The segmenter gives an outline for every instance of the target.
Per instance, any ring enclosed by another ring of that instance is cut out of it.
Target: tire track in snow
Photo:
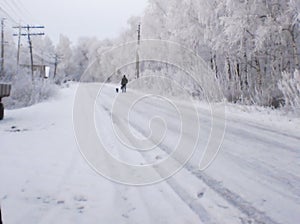
[[[189,164],[184,167],[184,168],[197,178],[205,183],[208,187],[214,191],[229,203],[240,211],[247,216],[250,220],[253,219],[255,224],[280,224],[269,217],[263,212],[257,209],[239,195],[228,189],[223,186],[222,183],[205,174],[204,172],[198,171],[193,171],[198,169]],[[168,182],[174,190],[192,210],[196,212],[203,211],[202,209],[199,209],[199,206],[191,205],[189,202],[189,198],[186,194],[183,198],[184,193],[180,192],[180,187],[175,185],[174,182],[168,180]],[[171,151],[164,146],[159,147],[167,153]],[[203,213],[200,214],[203,215]]]
[[[286,192],[288,192],[292,192],[298,199],[300,203],[300,186],[297,184],[300,183],[300,178],[294,175],[283,170],[280,170],[275,167],[269,167],[267,166],[263,163],[259,161],[252,162],[230,152],[225,152],[226,155],[232,160],[240,166],[245,168],[250,169],[257,171],[257,175],[261,176],[261,179],[265,180],[267,179],[271,181],[268,183],[274,183],[274,181],[278,182],[279,183],[284,183],[286,189],[288,187],[288,191],[284,188],[282,192],[278,192],[285,195],[285,197],[288,197],[292,199],[290,194],[286,194]],[[273,185],[269,186],[267,187],[273,187],[271,186]]]
[[[254,207],[247,201],[237,194],[224,187],[220,182],[212,178],[205,174],[198,171],[199,172],[193,172],[194,175],[205,183],[212,189],[221,196],[228,202],[235,207],[240,210],[243,214],[247,215],[250,219],[253,219],[255,224],[279,224],[279,223],[273,220],[265,214],[265,213],[258,210]],[[192,168],[188,168],[189,171]]]
[[[269,224],[280,224],[262,212],[257,209],[249,202],[236,193],[223,186],[220,182],[216,180],[202,172],[193,172],[198,169],[190,164],[188,164],[183,168],[187,171],[193,176],[197,178],[206,184],[208,188],[212,190],[218,194],[218,195],[248,218],[248,220],[244,220],[243,218],[239,218],[241,223]],[[166,181],[172,189],[193,212],[195,212],[202,221],[210,224],[215,222],[203,206],[199,203],[193,202],[192,197],[189,192],[185,191],[182,183],[178,183],[170,178]],[[136,131],[145,136],[147,136],[142,129],[138,126],[129,121],[129,123]],[[159,147],[162,151],[168,154],[172,153],[172,150],[168,148],[168,146],[161,144]],[[263,142],[271,144],[267,141],[263,141],[266,139],[262,139]],[[105,108],[107,112],[111,111],[107,108]],[[249,133],[251,138],[252,134],[254,133]],[[141,154],[144,158],[145,158],[145,155]],[[160,172],[157,170],[158,174]]]
[[[198,202],[200,201],[195,201],[195,199],[175,180],[172,178],[170,178],[166,180],[166,181],[171,188],[180,198],[199,218],[203,223],[208,224],[217,224],[217,223],[214,219],[203,206]]]
[[[247,121],[242,121],[242,123],[247,126],[251,127],[251,128],[260,130],[268,133],[275,134],[280,136],[284,136],[288,138],[290,138],[296,140],[300,140],[300,137],[295,135],[289,134],[287,134],[278,130],[272,130],[268,128],[260,126],[256,124],[251,123]],[[236,124],[240,124],[241,122],[241,121],[237,121],[231,118],[230,121],[231,122]]]
[[[217,224],[217,222],[209,213],[203,205],[201,205],[200,201],[196,201],[193,196],[188,192],[186,191],[184,186],[177,181],[171,177],[166,179],[167,184],[169,185],[171,189],[175,192],[182,201],[184,203],[196,214],[203,223],[208,224]],[[136,125],[131,122],[128,123],[137,131],[144,136],[146,136],[145,132],[139,128],[140,127]],[[157,147],[162,151],[168,154],[169,154],[171,150],[166,150],[164,145]],[[199,179],[199,178],[190,171],[187,167],[182,167],[185,169],[192,175],[197,177]],[[143,158],[144,158],[147,162],[148,158],[146,158],[145,154],[140,153]],[[158,174],[160,174],[159,170],[158,170],[154,168]],[[207,186],[211,188],[211,187],[204,182]],[[269,223],[272,224],[278,224],[276,223]],[[203,181],[201,178],[200,180]],[[169,153],[166,152],[168,151]]]
[[[241,197],[241,196],[226,188],[218,181],[207,175],[203,172],[200,171],[196,172],[193,171],[198,169],[190,164],[187,164],[184,168],[192,175],[193,175],[205,183],[208,187],[214,191],[224,199],[230,204],[236,208],[242,213],[247,216],[250,220],[253,219],[255,224],[280,224],[273,220],[264,213],[265,212],[260,211],[251,205],[252,204]],[[211,223],[208,213],[203,206],[195,204],[190,204],[190,197],[188,193],[183,191],[181,187],[170,179],[167,180],[171,187],[178,195],[195,213],[199,215],[199,218],[204,217],[205,223]],[[172,153],[172,150],[168,148],[168,146],[161,144],[159,147],[162,151],[168,154]],[[141,134],[144,135],[144,131],[137,125],[130,122],[133,128]]]
[[[213,221],[209,214],[203,206],[199,203],[194,202],[193,198],[189,195],[189,193],[184,190],[176,181],[169,178],[166,182],[177,196],[185,203],[187,207],[191,209],[198,217],[201,221],[201,223],[210,224],[217,224],[217,222]],[[106,105],[101,105],[102,109],[109,115],[107,116],[114,116]],[[115,116],[114,121],[116,122],[115,125],[122,125],[122,123],[119,117]],[[144,158],[146,162],[148,160],[147,159],[143,153],[139,152],[139,153],[143,159]],[[145,202],[145,206],[149,209],[147,210],[150,215],[151,212],[150,207]],[[172,207],[174,207],[174,205],[170,202],[167,203]],[[160,175],[160,174],[154,167],[153,169]],[[133,139],[127,138],[131,143],[131,140]],[[145,197],[141,194],[141,198]],[[140,193],[139,190],[138,193]],[[153,216],[148,216],[151,217]]]

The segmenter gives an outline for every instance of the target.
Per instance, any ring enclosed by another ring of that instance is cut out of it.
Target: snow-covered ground
[[[197,169],[211,129],[211,120],[209,111],[203,103],[197,107],[201,126],[198,147],[193,157],[180,172],[162,182],[145,186],[134,186],[118,184],[103,177],[93,170],[84,159],[78,147],[73,124],[73,108],[77,86],[73,85],[69,88],[63,89],[58,96],[51,100],[28,108],[6,111],[6,119],[0,122],[0,202],[4,224],[33,223],[71,223],[108,223],[141,223],[145,224],[160,223],[196,224],[201,223],[272,223],[292,224],[300,222],[300,124],[299,119],[283,117],[276,114],[252,111],[243,111],[232,106],[227,109],[226,131],[221,150],[216,159],[209,168],[202,172]],[[180,125],[176,111],[171,105],[151,97],[141,101],[131,108],[130,115],[122,113],[122,106],[143,94],[129,90],[127,94],[116,94],[113,86],[105,86],[95,103],[95,122],[98,134],[111,151],[110,152],[115,158],[139,165],[158,163],[168,157],[180,135],[191,135],[191,133],[180,133]],[[143,137],[149,134],[148,120],[156,116],[164,117],[169,128],[161,145],[148,153],[139,151],[129,151],[116,134],[121,125],[128,124],[137,137]],[[101,85],[89,84],[88,91],[97,92]],[[112,105],[118,97],[121,107],[114,112]],[[188,126],[193,126],[195,121],[187,118]],[[191,114],[187,108],[185,116]],[[158,172],[153,167],[153,172]]]

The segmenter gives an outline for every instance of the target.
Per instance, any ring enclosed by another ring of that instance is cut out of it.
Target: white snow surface
[[[239,223],[294,224],[300,221],[300,118],[293,118],[266,111],[244,111],[232,105],[227,106],[227,126],[221,150],[216,159],[208,169],[202,172],[197,170],[205,140],[210,132],[210,121],[209,110],[206,104],[199,104],[197,108],[200,115],[201,130],[199,148],[186,166],[172,177],[159,183],[141,187],[124,185],[113,182],[101,176],[90,167],[81,154],[76,142],[73,126],[73,106],[77,85],[73,84],[68,88],[61,90],[58,96],[46,102],[26,108],[6,111],[5,120],[0,121],[0,200],[3,224],[35,223],[50,224],[54,223],[63,224],[83,223],[92,224],[140,223],[147,224],[177,224],[219,223],[232,224]],[[112,147],[112,154],[131,163],[149,163],[159,161],[168,156],[168,150],[158,148],[147,155],[137,152],[125,153],[110,125],[112,119],[107,111],[117,95],[113,86],[106,85],[103,90],[105,98],[97,99],[95,121],[101,122],[98,128],[100,134]],[[168,113],[170,121],[176,128],[178,121],[172,116],[173,110],[151,99],[136,108],[133,131],[137,135],[143,135],[142,131],[147,131],[149,118],[157,113]],[[175,127],[166,143],[171,152],[173,143],[179,137]],[[122,98],[129,98],[136,94],[143,94],[129,90]],[[100,84],[87,84],[93,90],[99,88]]]

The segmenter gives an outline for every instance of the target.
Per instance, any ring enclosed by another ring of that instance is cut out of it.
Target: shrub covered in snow
[[[284,96],[285,103],[285,107],[298,113],[300,113],[300,74],[298,70],[297,70],[293,73],[291,73],[283,72],[282,77],[278,84],[279,89],[281,90]]]
[[[12,84],[11,96],[3,99],[5,104],[6,108],[12,109],[17,108],[29,106],[47,99],[55,94],[57,87],[53,84],[51,80],[49,80],[39,77],[34,79],[34,82],[32,82],[32,78],[30,74],[26,73],[22,73],[10,80]]]

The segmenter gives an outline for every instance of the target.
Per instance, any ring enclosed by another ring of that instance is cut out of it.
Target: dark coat
[[[128,80],[125,75],[122,79],[121,84],[123,86],[127,85],[128,81]]]

